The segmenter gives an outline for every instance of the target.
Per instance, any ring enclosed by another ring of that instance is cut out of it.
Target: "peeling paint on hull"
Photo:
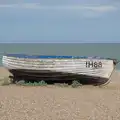
[[[67,81],[67,80],[71,81],[76,78],[79,79],[84,82],[85,81],[97,84],[104,84],[108,82],[110,77],[111,77],[112,73],[113,72],[115,67],[114,60],[110,59],[106,59],[90,58],[72,58],[74,59],[66,58],[39,58],[30,58],[20,57],[9,55],[4,55],[2,60],[3,62],[4,67],[6,67],[14,76],[15,77],[30,79],[37,79],[50,80],[54,80],[58,81],[60,80]]]

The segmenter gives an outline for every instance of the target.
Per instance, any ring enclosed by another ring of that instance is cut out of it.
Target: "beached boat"
[[[4,54],[2,60],[3,66],[5,67],[13,74],[14,78],[37,80],[45,80],[50,81],[54,80],[58,81],[59,80],[64,81],[66,80],[71,81],[75,79],[79,79],[81,82],[86,83],[93,83],[98,85],[102,85],[108,83],[118,61],[114,59],[104,58],[98,57],[94,57],[74,56],[61,56],[49,55],[51,56],[43,55],[34,55],[16,54]]]

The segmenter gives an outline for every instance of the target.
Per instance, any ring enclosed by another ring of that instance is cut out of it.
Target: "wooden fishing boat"
[[[59,81],[59,80],[64,81],[71,81],[75,79],[79,79],[82,83],[85,83],[99,85],[103,85],[109,83],[110,79],[111,76],[114,70],[116,65],[119,62],[115,59],[105,58],[98,57],[94,57],[76,56],[62,56],[48,55],[50,56],[44,55],[34,55],[16,54],[4,54],[2,60],[3,66],[7,68],[13,75],[16,80],[19,78],[20,79],[39,80],[43,80],[50,81],[54,80]]]

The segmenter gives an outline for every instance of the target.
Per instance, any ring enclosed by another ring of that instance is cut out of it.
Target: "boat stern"
[[[115,59],[113,59],[113,64],[116,65],[120,62],[119,60]]]

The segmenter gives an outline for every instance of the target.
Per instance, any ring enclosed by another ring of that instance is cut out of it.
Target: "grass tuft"
[[[10,85],[11,83],[10,79],[8,78],[10,77],[2,77],[4,78],[0,79],[0,85],[5,86],[6,85]]]
[[[82,86],[82,84],[77,80],[75,80],[73,81],[71,86],[73,87],[71,88],[76,88],[80,86]]]
[[[17,86],[18,85],[31,86],[46,86],[48,84],[46,82],[42,80],[43,81],[37,82],[25,82],[24,80],[20,80],[22,81],[17,82]]]

